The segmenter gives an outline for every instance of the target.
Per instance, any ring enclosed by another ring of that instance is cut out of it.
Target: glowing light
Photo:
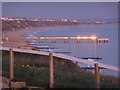
[[[90,38],[94,40],[98,37],[95,36],[91,36]]]
[[[78,35],[77,39],[81,39],[80,35],[79,37]]]
[[[81,37],[84,39],[88,39],[88,37]]]

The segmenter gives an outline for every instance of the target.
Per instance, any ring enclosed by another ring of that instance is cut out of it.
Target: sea
[[[95,59],[93,61],[95,62],[102,63],[118,67],[118,25],[116,24],[106,24],[104,25],[96,25],[78,26],[67,27],[51,28],[42,30],[38,30],[34,32],[28,33],[24,36],[27,37],[79,37],[77,36],[86,37],[95,36],[99,38],[109,38],[109,42],[107,43],[100,43],[92,42],[92,43],[88,40],[81,40],[80,43],[76,43],[78,42],[75,40],[68,41],[68,43],[64,43],[64,41],[60,40],[56,41],[55,43],[51,43],[51,41],[46,41],[42,42],[44,46],[45,45],[48,46],[48,45],[53,48],[55,48],[60,50],[62,51],[58,53],[69,55],[67,56],[71,56],[81,58],[95,58],[93,57],[103,58],[99,60]],[[110,70],[105,70],[107,69],[100,71],[104,74],[111,75],[118,75],[118,72]],[[40,41],[36,40],[33,40],[32,44],[39,45],[41,45]]]

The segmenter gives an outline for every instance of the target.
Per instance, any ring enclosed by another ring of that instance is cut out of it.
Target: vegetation
[[[15,59],[15,77],[14,81],[25,81],[28,87],[29,86],[36,86],[46,88],[50,87],[49,86],[49,57],[47,56],[45,56],[33,54],[20,53],[16,52],[14,53]],[[54,66],[55,84],[55,88],[93,88],[95,87],[94,80],[94,74],[89,72],[86,72],[84,71],[75,64],[74,63],[67,60],[62,59],[54,57]],[[101,74],[101,88],[118,88],[118,85],[120,89],[120,86],[118,84],[118,78],[111,76],[102,76]],[[9,73],[9,52],[7,51],[3,51],[2,53],[3,59],[2,57],[3,63],[3,76],[8,77]]]

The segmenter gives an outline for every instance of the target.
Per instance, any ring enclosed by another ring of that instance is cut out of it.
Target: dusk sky
[[[5,17],[17,17],[34,18],[47,18],[58,19],[62,18],[71,19],[114,19],[118,18],[118,3],[116,2],[84,2],[86,3],[80,2],[49,2],[3,2],[2,5],[2,16]]]

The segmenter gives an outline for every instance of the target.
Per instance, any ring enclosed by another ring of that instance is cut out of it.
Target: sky
[[[3,2],[2,5],[2,17],[17,17],[34,18],[44,18],[61,19],[61,18],[68,19],[114,19],[118,17],[118,3],[116,2]]]

